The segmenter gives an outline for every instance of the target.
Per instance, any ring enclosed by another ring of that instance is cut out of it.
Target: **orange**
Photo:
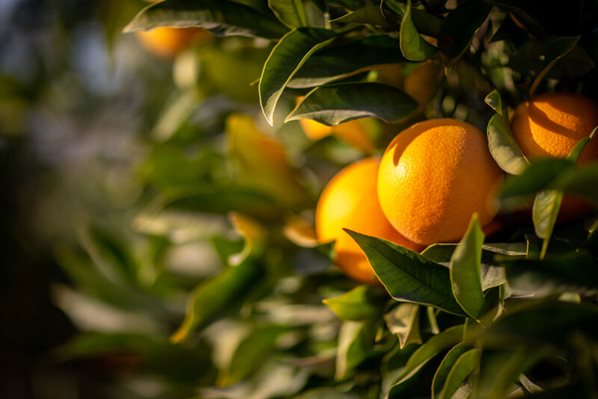
[[[580,139],[589,135],[598,124],[598,104],[592,100],[582,95],[570,93],[551,93],[537,96],[533,100],[520,104],[515,110],[511,124],[513,135],[525,156],[531,159],[542,156],[566,157]],[[585,148],[580,159],[581,164],[593,159],[598,159],[598,140],[593,140]]]
[[[335,264],[348,276],[360,282],[377,285],[378,281],[365,255],[357,244],[342,228],[347,228],[365,234],[385,239],[414,250],[419,250],[423,248],[406,239],[391,226],[384,216],[380,207],[376,193],[376,179],[380,160],[376,157],[370,157],[349,165],[336,174],[325,187],[316,206],[315,223],[317,237],[319,242],[328,242],[334,240]]]
[[[378,176],[378,191],[381,208],[389,221],[407,239],[426,246],[433,243],[459,240],[466,231],[473,213],[477,213],[482,226],[488,224],[493,218],[496,212],[493,197],[496,186],[500,182],[502,174],[489,152],[484,134],[477,128],[465,122],[453,119],[433,119],[415,124],[398,134],[388,146],[382,158]]]
[[[409,74],[405,76],[403,84],[403,90],[420,104],[426,104],[434,98],[440,80],[442,69],[440,65],[433,62],[426,62],[415,67]]]
[[[378,80],[388,85],[401,89],[420,104],[426,104],[434,98],[440,81],[442,70],[440,65],[431,61],[429,61],[407,68],[400,64],[386,64],[376,67],[378,74]]]
[[[570,152],[579,140],[589,135],[598,124],[598,104],[592,100],[582,95],[571,93],[548,93],[536,97],[532,100],[521,104],[515,110],[511,123],[513,135],[525,156],[529,159],[545,156],[565,158]],[[590,202],[580,198],[567,195],[563,200],[559,214],[559,220],[563,221],[575,219],[589,212],[593,208]],[[582,165],[593,160],[598,160],[598,140],[594,139],[586,145],[579,160]]]
[[[311,119],[301,119],[299,122],[306,136],[310,139],[316,141],[332,134],[348,144],[364,152],[372,152],[374,149],[374,145],[368,133],[365,125],[362,120],[353,120],[334,126],[328,126]]]
[[[140,31],[136,32],[137,38],[144,48],[156,55],[166,58],[172,58],[186,48],[196,41],[207,40],[211,34],[205,30],[200,28],[184,28],[160,27],[147,31]]]

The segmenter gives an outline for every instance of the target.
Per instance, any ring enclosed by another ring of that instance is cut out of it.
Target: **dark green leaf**
[[[535,160],[525,169],[521,175],[516,176],[512,176],[506,179],[500,194],[501,199],[505,199],[510,197],[523,196],[527,196],[535,194],[547,188],[555,179],[558,176],[566,170],[575,168],[575,163],[571,160],[555,158],[542,158]]]
[[[449,373],[455,364],[456,361],[465,353],[471,350],[471,344],[467,343],[459,343],[450,350],[447,353],[440,364],[434,375],[432,383],[432,398],[436,398],[441,392]]]
[[[188,300],[188,307],[185,319],[179,329],[175,332],[171,338],[174,342],[179,342],[188,338],[190,334],[221,316],[225,309],[236,302],[241,302],[252,286],[260,277],[262,273],[262,266],[251,260],[247,260],[236,267],[230,267],[219,275],[212,279],[199,285],[191,294]]]
[[[340,319],[357,321],[367,319],[380,313],[382,309],[383,304],[380,297],[374,294],[372,287],[365,285],[360,285],[348,292],[339,296],[325,299],[322,302],[329,307]]]
[[[458,5],[456,9],[450,12],[444,21],[438,39],[438,45],[439,49],[451,58],[457,58],[467,50],[474,36],[477,31],[487,18],[491,10],[491,6],[480,1],[466,1]]]
[[[536,235],[540,238],[548,242],[552,234],[553,229],[557,219],[558,214],[564,195],[561,191],[550,190],[538,193],[535,198],[532,210],[532,217]],[[543,248],[542,252],[544,255],[545,251]]]
[[[325,21],[323,12],[310,0],[268,0],[268,4],[278,19],[291,28],[308,27],[324,27]]]
[[[519,346],[514,351],[512,343],[508,351],[494,351],[485,349],[482,355],[480,363],[480,374],[474,390],[471,396],[472,399],[503,398],[507,397],[514,384],[518,381],[520,375],[526,371],[543,356],[543,351],[532,347]]]
[[[551,41],[546,44],[545,52],[542,59],[546,63],[538,74],[530,88],[530,97],[534,97],[533,96],[540,83],[560,59],[570,52],[575,47],[581,36],[577,36],[573,37],[569,37],[557,38]]]
[[[400,48],[406,59],[413,61],[423,61],[431,57],[435,54],[436,50],[431,44],[427,42],[421,37],[414,24],[412,19],[411,0],[408,0],[406,9],[401,21],[400,32]]]
[[[329,0],[329,4],[342,7],[348,10],[355,10],[365,6],[366,2],[366,0]]]
[[[313,53],[331,43],[336,35],[333,32],[321,29],[305,28],[302,28],[292,31],[286,34],[273,49],[265,63],[259,83],[259,97],[262,110],[268,123],[272,125],[276,106],[284,90],[297,72]]]
[[[126,283],[117,270],[118,266],[98,256],[92,242],[87,237],[82,239],[86,252],[96,254],[93,258],[89,254],[83,255],[71,250],[64,250],[56,252],[60,265],[69,278],[75,282],[80,290],[102,301],[122,309],[138,312],[147,312],[156,317],[171,316],[171,312],[157,296],[141,291],[136,287]],[[97,265],[101,262],[101,267]]]
[[[433,37],[438,37],[444,20],[424,10],[411,7],[411,18],[417,31],[423,34]],[[393,24],[399,24],[404,16],[407,8],[405,2],[401,2],[400,0],[384,0],[381,4],[381,9],[388,20]],[[390,11],[397,15],[392,15]]]
[[[519,344],[529,346],[552,344],[560,347],[566,343],[568,338],[575,333],[581,333],[594,337],[598,332],[598,326],[596,322],[598,315],[598,308],[594,305],[555,301],[544,301],[534,302],[528,301],[517,306],[512,306],[505,315],[484,332],[481,337],[484,345],[511,349],[515,345]],[[538,327],[540,326],[550,326],[549,329]]]
[[[394,384],[392,391],[400,390],[402,385],[404,384],[417,374],[429,361],[442,352],[454,345],[462,339],[463,331],[463,325],[448,328],[438,335],[431,338],[423,344],[412,354],[404,368]]]
[[[498,266],[494,259],[496,254],[516,256],[522,256],[526,254],[526,243],[496,243],[494,244],[487,244],[483,245],[481,270],[482,290],[485,291],[491,288],[504,284],[506,280],[504,268]],[[448,266],[457,244],[435,244],[423,250],[422,255],[434,262]]]
[[[582,384],[573,384],[560,387],[547,389],[540,392],[532,393],[530,395],[526,395],[525,398],[534,399],[552,399],[575,398],[581,398],[588,397],[589,393],[583,386]]]
[[[593,291],[598,289],[598,264],[588,253],[581,252],[547,257],[542,260],[517,257],[498,257],[500,264],[506,267],[507,277],[513,289],[529,293],[532,292],[536,295],[547,294],[552,294],[556,292],[579,291]]]
[[[555,189],[569,194],[573,194],[586,197],[591,200],[596,204],[598,204],[598,165],[594,164],[591,164],[580,168],[567,171],[560,175],[550,186]]]
[[[125,32],[153,29],[157,27],[168,26],[183,28],[201,27],[219,35],[232,35],[253,36],[269,38],[279,38],[288,30],[272,16],[260,12],[255,9],[245,5],[228,1],[210,0],[167,0],[149,6],[142,10],[125,28]]]
[[[397,335],[399,338],[399,345],[402,348],[411,343],[418,344],[422,343],[419,324],[419,312],[420,306],[415,304],[407,303],[403,303],[395,307],[385,314],[384,319],[389,330],[393,334]]]
[[[474,319],[478,319],[486,307],[484,296],[482,291],[481,272],[482,247],[484,239],[484,235],[481,229],[477,215],[474,215],[471,221],[467,231],[461,241],[456,248],[451,259],[450,266],[450,277],[452,285],[452,291],[456,300],[466,313]]]
[[[341,392],[335,388],[323,387],[309,390],[293,398],[294,399],[359,399],[359,397],[355,395],[348,393]]]
[[[391,242],[360,234],[352,231],[346,230],[355,240],[366,254],[369,261],[373,268],[375,273],[392,297],[398,300],[433,306],[453,314],[463,315],[463,311],[456,301],[452,294],[449,272],[447,268],[432,262],[418,253],[399,246]]]
[[[315,89],[308,94],[286,118],[286,122],[301,119],[312,119],[327,125],[336,125],[354,119],[365,117],[375,117],[388,122],[395,122],[400,120],[416,109],[417,102],[400,90],[394,87],[372,82],[363,83],[348,83],[331,85]]]
[[[486,103],[495,110],[496,114],[492,116],[487,126],[487,132],[488,144],[491,155],[497,163],[505,172],[516,175],[521,174],[529,164],[518,145],[513,136],[502,104],[502,100],[498,91],[494,90],[485,98]]]
[[[536,235],[544,240],[541,252],[541,257],[544,257],[547,251],[549,242],[553,231],[564,195],[563,190],[550,190],[548,191],[543,191],[537,194],[533,204],[532,215]],[[590,139],[594,134],[596,130],[594,130],[589,137],[586,137],[578,142],[570,152],[567,159],[572,162],[576,162],[579,158],[585,146],[589,143]]]
[[[376,323],[371,320],[363,321],[344,321],[340,329],[337,349],[336,370],[335,377],[338,381],[349,376],[359,364],[365,360],[371,354],[375,336],[376,327]]]
[[[478,366],[480,355],[480,349],[472,349],[461,355],[456,361],[446,377],[444,385],[437,397],[439,399],[451,399],[455,393],[466,380]]]
[[[388,24],[388,22],[381,11],[380,5],[369,4],[364,7],[351,12],[333,20],[330,22],[343,23],[350,23],[365,24],[377,26],[384,26]]]
[[[127,363],[136,362],[145,372],[158,375],[170,380],[187,382],[192,383],[205,376],[212,374],[209,350],[205,345],[189,348],[169,343],[166,339],[162,339],[143,334],[113,333],[86,333],[78,336],[72,341],[58,350],[57,355],[62,360],[99,356],[111,356],[117,364],[120,354]]]
[[[507,11],[513,14],[516,20],[516,22],[519,26],[524,25],[524,29],[527,28],[534,36],[544,36],[545,32],[541,23],[526,10],[530,9],[534,10],[533,6],[529,7],[530,4],[535,4],[532,2],[522,2],[519,0],[485,0],[483,1],[489,4],[494,5],[505,11]],[[541,9],[536,8],[535,10],[540,11]]]
[[[495,89],[490,92],[484,99],[485,103],[489,106],[497,113],[504,116],[505,114],[505,110],[503,104],[502,98],[498,90]]]
[[[261,325],[252,330],[238,345],[227,368],[219,381],[221,385],[226,386],[236,384],[256,371],[265,361],[275,347],[279,337],[289,329],[285,327],[274,325]]]
[[[349,77],[373,68],[376,65],[399,63],[406,61],[396,45],[396,41],[386,36],[370,36],[346,43],[327,46],[313,54],[296,73],[288,86],[294,88],[303,88],[319,86],[337,80]],[[358,58],[354,54],[359,54]]]
[[[236,211],[255,216],[268,218],[277,214],[277,206],[274,200],[269,196],[254,189],[239,187],[210,187],[207,183],[201,187],[196,187],[188,189],[185,188],[181,189],[171,190],[165,193],[165,198],[160,200],[155,206],[154,210],[159,211],[163,209],[175,209],[196,212],[225,213],[232,211]]]

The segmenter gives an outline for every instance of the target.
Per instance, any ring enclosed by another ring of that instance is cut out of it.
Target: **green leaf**
[[[162,142],[171,139],[186,121],[191,117],[193,113],[201,103],[201,97],[197,91],[183,91],[167,103],[152,131],[152,136],[157,140]]]
[[[487,105],[489,106],[497,113],[504,116],[505,114],[505,110],[500,92],[498,90],[494,89],[486,96],[484,100]]]
[[[219,380],[220,385],[225,386],[236,384],[249,376],[257,370],[264,362],[276,346],[277,341],[280,336],[288,330],[287,327],[275,325],[261,325],[252,330],[238,345],[227,368]]]
[[[330,45],[321,49],[314,53],[296,73],[287,86],[294,88],[304,88],[320,86],[333,81],[347,78],[373,68],[378,65],[407,62],[396,45],[396,41],[387,36],[376,35],[358,39],[346,43]],[[354,56],[359,53],[359,57]]]
[[[311,0],[268,0],[268,4],[270,8],[278,18],[282,22],[290,28],[309,27],[318,27],[323,28],[325,24],[325,18],[323,13]]]
[[[473,215],[467,231],[461,241],[456,248],[451,259],[450,266],[450,277],[452,285],[452,291],[456,300],[466,313],[474,319],[478,319],[486,307],[484,296],[482,291],[481,272],[482,247],[484,239],[484,235],[481,229],[477,215]]]
[[[506,278],[503,267],[499,267],[494,259],[496,254],[516,256],[522,256],[526,254],[526,243],[495,243],[493,244],[483,244],[481,271],[482,290],[485,291],[491,288],[496,287],[506,282]],[[452,256],[458,244],[434,244],[425,249],[421,254],[434,262],[448,266]]]
[[[436,356],[461,340],[463,333],[463,325],[451,327],[431,338],[417,349],[410,357],[407,363],[401,372],[393,386],[391,393],[401,390],[403,385],[413,377],[431,360]]]
[[[568,194],[572,194],[582,196],[591,200],[596,204],[598,204],[598,165],[594,164],[591,164],[566,171],[557,177],[555,181],[551,185],[550,187]]]
[[[168,0],[147,6],[125,27],[124,32],[153,29],[158,27],[167,26],[183,28],[200,27],[219,35],[232,35],[251,36],[269,38],[279,38],[288,30],[272,16],[262,13],[251,7],[238,3],[220,0]]]
[[[419,313],[420,305],[408,303],[403,303],[396,306],[384,315],[384,319],[389,330],[393,334],[399,336],[399,344],[401,349],[412,343],[421,345],[422,341],[419,324]]]
[[[273,49],[265,63],[259,83],[259,94],[260,104],[265,117],[269,124],[273,125],[274,112],[277,104],[284,90],[297,72],[313,53],[331,43],[336,35],[333,32],[321,29],[307,28],[299,28],[299,29],[291,31],[284,36]]]
[[[432,399],[436,398],[440,393],[446,381],[448,375],[458,359],[465,353],[471,350],[471,344],[462,342],[456,345],[448,351],[435,372],[432,383]]]
[[[494,351],[485,349],[480,360],[480,375],[471,396],[472,399],[499,399],[507,397],[514,384],[518,382],[519,376],[526,371],[538,361],[545,353],[541,350],[522,346],[514,349],[511,345],[508,351]]]
[[[554,39],[546,44],[545,52],[542,59],[546,63],[535,79],[530,88],[530,98],[534,95],[541,82],[556,64],[556,63],[573,49],[581,37],[582,36],[575,36],[573,37],[563,37]]]
[[[544,240],[543,248],[541,257],[543,257],[546,251],[545,247],[550,239],[557,219],[558,214],[564,195],[562,191],[549,190],[538,193],[535,198],[532,210],[532,216],[535,232],[538,237]]]
[[[398,300],[433,306],[447,312],[463,316],[463,311],[456,301],[452,294],[449,272],[447,268],[432,262],[415,252],[388,241],[364,235],[345,229],[364,251],[375,273],[391,296]]]
[[[332,23],[344,23],[348,24],[352,23],[361,24],[366,24],[376,26],[385,26],[389,24],[381,10],[380,6],[372,4],[367,4],[365,7],[358,9],[335,19],[331,20]]]
[[[359,399],[359,397],[355,395],[348,393],[340,392],[338,389],[330,387],[320,387],[322,388],[317,388],[306,391],[295,397],[292,399]]]
[[[461,56],[468,48],[475,34],[487,18],[491,10],[491,6],[480,1],[467,1],[458,5],[458,7],[450,12],[443,22],[438,39],[438,44],[439,50],[443,52],[453,59]]]
[[[543,239],[543,244],[540,257],[543,258],[548,250],[548,246],[557,218],[564,195],[563,190],[550,190],[538,193],[535,198],[532,210],[532,217],[536,234],[538,237]],[[572,162],[576,162],[579,158],[583,150],[595,133],[596,129],[594,129],[589,137],[586,137],[580,140],[571,151],[566,159]]]
[[[301,119],[312,119],[327,125],[336,125],[354,119],[366,117],[375,117],[388,122],[395,122],[400,120],[416,109],[417,102],[400,90],[394,87],[372,82],[359,83],[352,83],[336,84],[314,89],[302,101],[287,117],[285,122]]]
[[[221,187],[212,187],[207,184],[201,186],[187,187],[169,190],[164,193],[164,198],[159,199],[152,207],[152,212],[158,212],[167,209],[173,209],[196,212],[220,213],[225,214],[231,211],[236,211],[258,217],[267,218],[277,217],[279,210],[278,206],[272,197],[264,193],[251,188],[247,188],[235,186]]]
[[[539,392],[532,393],[525,396],[525,398],[534,399],[551,399],[574,398],[579,398],[588,397],[589,393],[585,387],[579,383],[559,387],[546,389]]]
[[[323,303],[327,306],[342,320],[351,320],[355,321],[364,320],[381,313],[383,305],[380,297],[375,295],[372,287],[365,285],[360,285],[348,292],[339,296],[330,298],[323,299]]]
[[[401,21],[400,30],[400,49],[406,59],[413,61],[423,61],[433,56],[436,51],[435,47],[423,39],[418,32],[413,22],[412,17],[411,0],[408,0],[406,9]]]
[[[561,174],[565,171],[575,168],[575,162],[566,159],[552,158],[541,158],[535,160],[525,169],[521,175],[516,176],[512,176],[506,179],[500,193],[500,199],[503,200],[510,197],[527,196],[535,194],[549,187],[552,182]]]
[[[174,342],[180,342],[188,338],[190,334],[221,316],[224,310],[231,305],[235,303],[241,302],[252,286],[260,277],[262,273],[262,266],[249,259],[235,267],[230,267],[214,278],[197,286],[191,294],[188,300],[188,306],[185,319],[177,331],[172,335],[171,340]]]
[[[82,358],[105,355],[110,355],[117,363],[119,354],[125,358],[127,364],[136,363],[144,372],[161,376],[165,379],[172,381],[191,383],[197,383],[198,379],[204,378],[214,374],[211,363],[209,349],[204,343],[191,348],[173,344],[164,339],[142,334],[126,333],[112,333],[85,333],[77,336],[65,346],[58,349],[56,353],[59,359],[63,361],[75,358]]]
[[[462,354],[456,361],[446,377],[443,388],[436,397],[439,399],[451,399],[455,393],[459,388],[473,372],[478,367],[480,356],[480,349],[472,349]]]
[[[556,292],[567,292],[571,291],[580,292],[593,292],[598,289],[598,265],[589,253],[577,252],[561,255],[555,255],[547,257],[542,260],[519,257],[498,257],[497,259],[506,269],[508,281],[514,290],[533,293],[537,296],[544,294],[550,295]]]
[[[495,110],[496,114],[492,116],[487,126],[487,136],[490,153],[501,169],[510,174],[519,175],[526,169],[529,163],[513,137],[506,114],[502,104],[502,100],[497,90],[493,90],[485,99],[486,103]]]
[[[376,323],[371,320],[363,321],[343,321],[339,334],[337,350],[335,379],[340,380],[347,378],[359,364],[363,362],[371,353],[374,342],[376,327]]]
[[[593,305],[584,303],[580,304],[567,302],[542,300],[543,301],[525,301],[517,306],[513,305],[503,317],[491,325],[480,337],[481,341],[485,347],[512,349],[514,345],[535,346],[554,345],[561,348],[574,334],[580,333],[590,336],[595,336],[598,332],[598,325],[595,321],[598,316],[598,308]],[[548,330],[537,326],[551,326]]]
[[[443,19],[432,14],[425,10],[422,10],[411,7],[411,18],[417,31],[423,34],[433,37],[438,37],[443,23]],[[400,24],[405,14],[407,8],[406,3],[399,0],[383,0],[381,4],[381,9],[386,18],[389,19],[391,24]],[[392,15],[389,11],[391,11],[397,16]]]

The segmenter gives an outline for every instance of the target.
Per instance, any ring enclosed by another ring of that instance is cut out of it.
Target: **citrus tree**
[[[139,172],[142,194],[124,218],[127,230],[96,221],[81,232],[79,247],[60,250],[58,257],[81,297],[107,307],[125,322],[113,328],[88,320],[62,295],[61,305],[85,331],[60,351],[60,359],[100,358],[131,381],[137,378],[152,389],[130,383],[127,390],[143,397],[260,398],[412,398],[597,397],[598,338],[598,252],[596,206],[598,199],[598,144],[591,138],[597,125],[598,3],[590,1],[548,2],[497,0],[476,1],[410,0],[167,0],[147,5],[123,29],[135,33],[151,57],[158,56],[171,63],[176,93],[161,105],[160,115],[152,115]]]

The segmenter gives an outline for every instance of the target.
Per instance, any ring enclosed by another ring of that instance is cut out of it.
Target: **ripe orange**
[[[532,100],[521,104],[515,110],[511,124],[511,129],[514,137],[525,156],[530,159],[545,156],[565,158],[579,140],[589,135],[598,124],[598,104],[592,100],[579,94],[567,93],[551,93],[538,96]],[[570,196],[565,196],[559,214],[559,220],[564,221],[578,218],[592,209],[591,203],[583,199]],[[598,159],[598,140],[594,139],[584,149],[578,162],[583,163]]]
[[[320,140],[327,136],[332,134],[341,140],[354,147],[362,151],[370,153],[374,151],[374,143],[368,132],[366,119],[358,119],[345,122],[335,126],[328,126],[311,119],[300,119],[299,122],[305,134],[310,140],[315,141]],[[296,99],[297,104],[301,102],[304,97],[302,96]]]
[[[376,181],[380,160],[376,157],[370,157],[352,164],[344,168],[333,177],[322,192],[316,208],[315,223],[317,237],[319,242],[328,242],[334,240],[335,262],[339,268],[352,278],[358,281],[371,284],[377,284],[378,280],[374,274],[366,257],[358,245],[342,228],[347,228],[365,234],[385,239],[415,250],[423,249],[401,236],[389,223],[384,216],[380,207],[376,193]]]
[[[200,28],[183,28],[161,27],[146,31],[140,31],[136,32],[136,36],[144,48],[156,55],[166,58],[171,58],[173,57],[196,41],[201,41],[206,40],[212,35],[205,30]]]
[[[437,91],[442,71],[441,66],[434,62],[429,61],[411,67],[406,69],[404,65],[400,64],[386,64],[376,67],[378,74],[378,81],[401,89],[420,104],[425,104],[432,100]]]
[[[398,134],[385,151],[380,166],[378,178],[378,191],[381,208],[389,221],[400,233],[410,240],[423,245],[460,239],[466,231],[473,213],[477,212],[482,225],[489,223],[497,212],[492,200],[495,188],[501,179],[502,174],[489,153],[484,133],[472,125],[455,119],[433,119],[415,124]]]
[[[525,156],[531,159],[541,156],[566,157],[578,141],[591,133],[592,129],[598,125],[598,104],[592,100],[582,95],[570,93],[551,93],[537,96],[533,100],[520,104],[516,109],[512,119],[511,126],[514,137]],[[580,159],[581,164],[593,159],[598,159],[598,140],[593,140],[585,148]]]

